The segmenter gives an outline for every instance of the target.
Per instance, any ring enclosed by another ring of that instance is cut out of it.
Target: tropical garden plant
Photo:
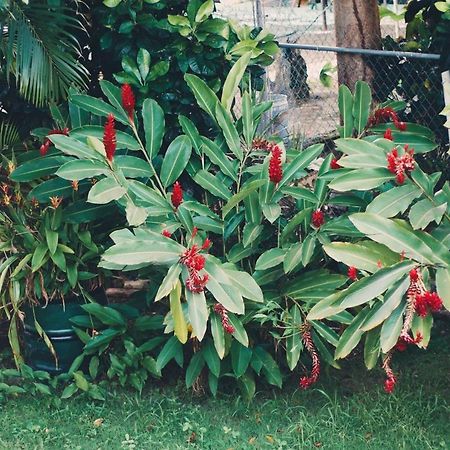
[[[98,305],[86,307],[97,325],[80,316],[74,320],[86,342],[85,352],[72,369],[77,371],[85,357],[93,357],[92,379],[100,367],[107,367],[108,376],[141,389],[149,373],[157,377],[172,360],[185,368],[186,385],[196,387],[207,379],[210,390],[215,393],[221,380],[235,379],[244,395],[252,397],[259,374],[270,384],[282,386],[284,368],[295,371],[309,354],[311,371],[301,376],[300,385],[304,389],[318,381],[321,361],[336,367],[364,339],[364,361],[370,370],[380,360],[386,374],[385,389],[391,393],[397,380],[390,365],[394,352],[413,344],[426,348],[430,337],[433,311],[449,305],[449,186],[439,173],[425,175],[413,156],[433,151],[437,146],[429,129],[399,120],[396,103],[373,107],[369,86],[358,82],[353,96],[347,87],[340,88],[339,105],[342,116],[341,137],[334,142],[334,154],[324,154],[323,144],[288,150],[279,139],[261,136],[261,117],[272,105],[257,100],[255,92],[240,83],[250,58],[246,53],[238,60],[225,81],[220,99],[198,76],[186,73],[185,79],[198,104],[214,126],[213,138],[204,136],[187,116],[178,117],[184,134],[173,139],[167,149],[162,145],[165,132],[165,113],[155,100],[147,98],[138,109],[132,88],[126,83],[121,89],[104,80],[100,84],[108,102],[74,92],[70,103],[95,116],[106,118],[103,127],[83,124],[67,134],[48,135],[56,150],[71,158],[57,169],[56,175],[68,184],[96,178],[87,195],[87,202],[96,207],[116,205],[129,225],[110,234],[112,244],[102,255],[102,269],[147,274],[152,286],[142,320],[150,322],[148,341],[130,333],[127,323],[137,312]],[[240,88],[242,114],[237,119],[231,109]]]

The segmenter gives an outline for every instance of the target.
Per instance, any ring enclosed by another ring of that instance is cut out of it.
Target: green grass
[[[425,352],[414,348],[397,355],[394,362],[395,370],[400,373],[398,388],[393,395],[386,395],[382,390],[383,373],[378,370],[367,373],[357,361],[347,362],[342,371],[332,371],[323,375],[316,389],[306,392],[295,389],[296,380],[288,381],[283,391],[263,389],[249,406],[236,394],[222,394],[216,399],[194,396],[179,386],[151,386],[140,396],[125,390],[112,391],[106,402],[102,403],[79,397],[56,406],[53,400],[45,398],[21,397],[0,401],[0,449],[83,449],[155,449],[160,450],[191,449],[346,449],[431,449],[450,448],[450,389],[449,382],[450,366],[449,339],[446,333],[436,337],[430,349]],[[95,420],[102,419],[101,426]]]

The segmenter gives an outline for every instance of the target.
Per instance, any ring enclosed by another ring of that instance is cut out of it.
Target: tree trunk
[[[377,0],[336,0],[334,4],[336,39],[337,46],[351,48],[379,49],[381,46],[381,38],[380,19]],[[363,80],[372,85],[374,74],[373,70],[366,62],[364,56],[360,55],[338,54],[337,58],[338,64],[338,79],[340,84],[346,84],[352,91],[357,80]]]

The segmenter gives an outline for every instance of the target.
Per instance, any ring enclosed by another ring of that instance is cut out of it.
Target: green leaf
[[[205,359],[204,361],[203,353],[200,351],[193,355],[189,364],[186,370],[186,387],[188,388],[192,386],[200,374],[205,364]]]
[[[299,242],[292,245],[286,253],[283,263],[283,269],[286,274],[290,273],[292,271],[298,267],[302,262],[302,249],[303,243]]]
[[[101,154],[84,143],[83,143],[78,140],[68,136],[62,135],[50,135],[49,138],[53,143],[57,149],[64,153],[68,155],[75,156],[81,159],[88,159],[101,161],[103,162],[105,158],[105,154]]]
[[[240,138],[237,130],[231,119],[220,103],[217,103],[215,113],[217,121],[221,129],[222,129],[223,135],[228,146],[231,151],[239,160],[243,160],[243,152],[241,146]]]
[[[179,275],[181,274],[182,267],[178,262],[170,267],[159,288],[155,297],[155,302],[162,299],[162,298],[167,297],[170,293],[175,287],[179,279]]]
[[[311,216],[312,210],[312,208],[306,208],[299,212],[292,218],[290,220],[283,230],[281,234],[281,241],[283,242],[287,240],[287,239],[306,218]]]
[[[407,303],[403,302],[398,305],[387,319],[383,324],[381,329],[380,340],[381,348],[384,354],[393,348],[396,344],[400,335],[402,329],[403,323],[403,313],[405,309],[406,304]]]
[[[47,245],[49,250],[51,254],[55,253],[57,248],[59,236],[57,232],[46,228],[45,231]]]
[[[211,315],[211,333],[213,338],[214,346],[220,359],[223,359],[225,352],[225,339],[224,330],[222,325],[221,320],[218,314],[215,313]]]
[[[221,103],[226,110],[226,111],[230,111],[233,101],[234,100],[241,80],[250,61],[252,56],[252,52],[248,52],[239,58],[234,64],[232,68],[228,74],[223,86],[222,92]]]
[[[209,313],[206,302],[206,298],[204,292],[196,293],[192,292],[185,288],[185,294],[186,300],[188,304],[188,309],[189,319],[194,333],[196,337],[199,341],[202,341],[206,331]]]
[[[99,304],[95,303],[90,303],[88,304],[82,305],[83,310],[97,318],[102,322],[100,323],[116,327],[122,327],[126,326],[126,322],[124,318],[121,313],[114,309],[109,307],[103,306]]]
[[[308,201],[314,204],[318,204],[320,202],[319,201],[316,195],[308,189],[296,186],[290,186],[288,187],[284,187],[280,190],[283,194],[288,195],[294,198],[295,199]]]
[[[353,109],[354,125],[358,134],[360,134],[365,128],[367,124],[370,113],[370,111],[372,100],[371,90],[369,86],[366,82],[362,81],[357,81],[355,85],[355,94],[354,98]]]
[[[160,173],[161,180],[165,188],[166,187],[173,184],[177,180],[184,170],[190,158],[192,150],[192,146],[190,140],[187,136],[179,136],[173,140],[169,146],[164,157]]]
[[[245,309],[243,299],[241,295],[237,289],[230,285],[224,285],[218,282],[218,281],[209,271],[209,278],[207,283],[206,288],[213,296],[217,302],[221,303],[228,311],[234,312],[238,314],[243,314]]]
[[[346,357],[356,346],[359,342],[361,338],[364,333],[361,329],[361,326],[370,310],[371,308],[367,307],[360,311],[357,315],[352,322],[346,329],[341,336],[337,345],[335,353],[335,359],[341,359]]]
[[[306,267],[309,263],[314,253],[315,248],[316,244],[317,241],[315,236],[313,235],[308,235],[305,239],[302,244],[302,263],[303,267]]]
[[[35,249],[33,253],[31,263],[32,271],[35,272],[43,265],[45,261],[45,257],[47,253],[48,249],[47,245],[43,243],[40,243]]]
[[[82,372],[75,372],[73,375],[75,382],[76,386],[81,390],[85,392],[87,392],[89,389],[89,384]]]
[[[178,120],[183,131],[185,135],[189,137],[194,148],[198,155],[202,154],[201,153],[201,147],[202,143],[201,141],[201,137],[196,127],[192,121],[183,115],[179,115]]]
[[[243,297],[256,302],[263,302],[264,300],[263,293],[260,287],[249,273],[241,271],[230,270],[226,269],[226,272],[229,276],[232,283],[238,290]]]
[[[101,180],[94,184],[94,185],[90,190],[88,196],[88,202],[95,204],[106,204],[112,201],[117,200],[123,197],[126,193],[126,189],[119,185],[115,179],[107,177]]]
[[[150,165],[144,160],[140,158],[132,156],[124,155],[119,155],[115,157],[114,161],[116,165],[120,170],[126,178],[148,178],[153,177],[154,173]]]
[[[283,178],[278,186],[280,188],[292,180],[296,173],[305,168],[320,155],[324,148],[324,144],[315,144],[305,150],[301,151],[287,166],[284,171]]]
[[[398,306],[409,287],[409,277],[405,277],[404,279],[400,280],[389,289],[384,296],[383,302],[378,302],[373,306],[371,311],[361,328],[364,331],[369,331],[375,328],[386,320]]]
[[[301,338],[300,333],[300,329],[302,322],[301,312],[298,306],[294,304],[290,309],[289,324],[289,328],[287,328],[286,333],[288,336],[286,338],[286,356],[289,369],[293,371],[296,367],[300,358],[301,352],[303,347]]]
[[[193,180],[203,188],[215,196],[222,199],[227,200],[231,198],[231,194],[228,188],[215,176],[203,169],[198,171]]]
[[[184,78],[195,97],[199,106],[215,121],[215,116],[216,106],[218,99],[214,92],[209,88],[205,82],[195,75],[189,74],[185,74]]]
[[[251,358],[253,353],[251,349],[241,344],[234,339],[231,346],[231,359],[232,367],[236,377],[241,377],[246,371],[250,363]]]
[[[138,181],[133,180],[128,183],[128,186],[131,191],[136,197],[136,202],[144,206],[153,206],[161,208],[162,212],[168,213],[174,211],[171,205],[160,193],[146,185]]]
[[[428,314],[424,317],[422,317],[415,315],[412,322],[411,326],[411,330],[414,336],[418,336],[419,332],[422,337],[420,341],[417,346],[424,349],[428,346],[430,339],[431,335],[431,331],[433,323],[433,314]]]
[[[438,294],[441,298],[443,302],[445,308],[450,311],[450,268],[438,268],[436,271],[436,286]]]
[[[161,371],[173,358],[177,359],[177,361],[181,359],[180,354],[183,355],[183,350],[182,345],[179,341],[176,336],[172,336],[166,343],[162,349],[158,356],[156,365],[157,371]]]
[[[150,159],[153,159],[158,153],[162,144],[165,131],[165,127],[164,112],[155,100],[148,98],[144,100],[142,111],[142,115],[145,133],[146,151]]]
[[[265,184],[265,180],[255,180],[248,183],[237,193],[232,196],[227,203],[222,209],[222,216],[225,218],[227,214],[245,198],[255,191],[264,184]]]
[[[62,165],[71,160],[64,156],[47,156],[45,157],[39,158],[26,162],[14,170],[9,177],[12,181],[19,182],[29,182],[55,173]]]
[[[356,170],[346,173],[335,178],[329,183],[329,188],[338,191],[348,191],[353,190],[366,191],[377,187],[388,181],[394,179],[394,175],[389,170],[381,168],[372,168],[370,169],[364,169]]]
[[[206,155],[212,163],[218,166],[223,174],[236,181],[237,179],[237,174],[235,169],[230,161],[218,145],[214,142],[206,138],[202,137],[201,139],[202,143],[201,149]]]
[[[341,117],[342,117],[343,125],[341,137],[346,138],[352,136],[353,128],[353,97],[351,92],[349,88],[344,85],[339,86],[338,99],[338,104]]]
[[[436,207],[431,201],[427,199],[423,199],[412,206],[409,213],[409,220],[412,226],[415,230],[420,229],[425,229],[430,223],[434,221],[438,226],[442,219],[443,215],[447,209],[447,203],[444,203]]]
[[[207,18],[211,16],[214,10],[214,1],[212,0],[206,0],[200,7],[197,12],[195,18],[195,22],[198,23],[205,21]]]
[[[149,51],[143,48],[140,48],[137,55],[137,61],[138,67],[142,80],[146,80],[148,73],[149,75],[151,58]]]
[[[280,370],[278,366],[272,356],[265,350],[259,346],[254,348],[254,352],[258,359],[262,360],[262,369],[266,379],[268,383],[269,383],[280,388],[282,387],[282,378]]]
[[[414,184],[406,184],[403,186],[397,186],[377,196],[366,208],[366,212],[379,215],[380,216],[388,218],[393,217],[400,213],[404,213],[413,201],[421,195],[421,191]]]
[[[244,346],[248,347],[249,343],[249,339],[246,331],[240,319],[233,314],[229,312],[229,320],[234,329],[234,331],[232,334],[233,337]]]
[[[187,342],[188,334],[188,329],[186,321],[184,315],[181,303],[181,284],[178,278],[173,288],[170,293],[170,312],[171,310],[174,326],[174,334],[183,345]]]
[[[100,99],[83,94],[76,94],[71,96],[71,102],[76,105],[85,110],[97,116],[106,117],[110,114],[114,116],[116,120],[126,125],[128,124],[128,120],[127,116],[109,104]]]
[[[392,250],[400,254],[404,252],[405,257],[414,259],[419,262],[424,263],[433,264],[437,257],[421,238],[415,233],[404,226],[399,221],[395,221],[381,217],[377,215],[368,213],[357,213],[350,216],[351,221],[359,231],[365,234],[375,241],[385,245]]]
[[[255,270],[264,270],[269,269],[278,265],[282,263],[286,253],[286,249],[274,248],[269,250],[268,250],[261,254],[256,262]]]
[[[249,92],[244,92],[242,99],[242,114],[243,134],[248,148],[250,149],[252,145],[254,134],[254,127],[252,109],[252,102]]]
[[[213,373],[215,377],[220,377],[220,359],[215,349],[212,341],[209,338],[204,345],[202,350],[203,356],[208,367],[211,373]]]
[[[376,366],[380,353],[380,328],[376,328],[367,333],[366,336],[364,348],[364,358],[365,364],[368,370],[372,369]]]
[[[76,384],[75,383],[71,383],[65,387],[61,395],[61,399],[67,399],[71,397],[77,392],[78,388]]]
[[[94,160],[77,160],[73,161],[69,161],[64,164],[57,170],[56,175],[64,179],[69,180],[75,180],[79,181],[88,178],[92,178],[97,176],[106,174],[108,172],[108,168],[105,164],[100,161]]]
[[[243,233],[243,242],[244,248],[250,246],[259,236],[263,230],[265,226],[258,224],[248,223],[244,226]]]
[[[239,388],[244,399],[249,403],[254,396],[256,391],[256,385],[253,374],[250,371],[243,375],[237,380]]]

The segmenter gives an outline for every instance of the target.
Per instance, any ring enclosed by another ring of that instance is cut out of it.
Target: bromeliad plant
[[[77,106],[106,118],[102,142],[82,126],[74,134],[49,136],[58,150],[78,158],[61,166],[56,174],[66,180],[99,179],[88,193],[88,202],[101,205],[116,202],[125,213],[129,227],[111,234],[114,244],[103,254],[101,266],[113,270],[138,270],[146,267],[164,275],[153,300],[167,304],[164,333],[175,334],[160,352],[158,369],[174,358],[179,362],[180,344],[193,343],[185,380],[189,387],[206,367],[210,389],[215,393],[220,377],[234,376],[247,396],[255,391],[255,375],[263,374],[269,383],[280,386],[283,379],[272,349],[283,348],[290,371],[298,367],[303,348],[310,355],[313,370],[299,381],[303,389],[318,381],[321,360],[336,367],[338,359],[348,356],[365,335],[365,360],[371,369],[381,355],[388,379],[387,391],[391,391],[396,379],[389,365],[395,345],[414,343],[426,347],[432,322],[428,311],[449,303],[448,206],[450,193],[447,182],[436,190],[439,174],[425,175],[415,163],[411,146],[420,154],[436,147],[426,128],[400,122],[392,104],[371,116],[371,95],[367,84],[357,83],[354,97],[346,87],[341,88],[339,101],[343,119],[340,138],[334,144],[343,157],[321,156],[323,145],[285,150],[283,143],[258,136],[260,119],[271,103],[257,103],[249,92],[242,92],[242,116],[236,119],[230,109],[249,59],[245,54],[230,71],[221,99],[196,75],[184,76],[199,105],[215,124],[216,139],[205,138],[186,116],[178,119],[185,134],[176,138],[164,152],[161,147],[164,135],[164,112],[153,99],[146,99],[138,115],[129,85],[119,89],[105,81],[100,84],[110,104],[88,96],[77,97]],[[141,157],[117,154],[118,133],[115,128],[117,122],[127,131],[120,131],[121,140],[136,143]],[[395,118],[394,124],[381,123]]]

